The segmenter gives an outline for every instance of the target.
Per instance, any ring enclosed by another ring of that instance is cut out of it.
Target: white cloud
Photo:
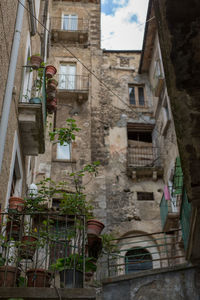
[[[142,48],[143,34],[145,24],[148,0],[129,0],[128,4],[123,7],[117,8],[114,15],[107,15],[104,13],[102,13],[102,48],[115,50],[119,49],[124,50],[136,50]],[[137,23],[130,22],[130,18],[134,15],[138,16],[137,17]],[[125,2],[125,0],[113,0],[118,3]]]
[[[127,0],[113,0],[113,3],[119,5],[125,5],[126,1]],[[104,1],[105,1],[106,0],[104,0]]]

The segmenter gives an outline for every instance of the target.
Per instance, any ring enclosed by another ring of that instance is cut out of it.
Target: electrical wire
[[[127,107],[138,117],[144,121],[144,123],[149,124],[149,122],[140,114],[143,112],[139,112],[135,110],[129,105],[117,94],[109,87],[92,71],[68,48],[63,44],[61,43],[59,43],[62,47],[72,55],[85,69],[99,81],[101,85],[102,85],[116,97]],[[51,34],[51,31],[37,18],[34,15],[26,6],[22,4],[20,0],[17,0],[19,4],[21,4],[30,14],[47,32]],[[154,16],[144,22],[146,23],[149,22],[155,18],[155,16]],[[157,133],[162,134],[161,131],[160,133],[156,127],[154,129]],[[177,144],[170,140],[167,140],[170,142],[175,145],[177,145]],[[118,107],[112,106],[116,108]]]

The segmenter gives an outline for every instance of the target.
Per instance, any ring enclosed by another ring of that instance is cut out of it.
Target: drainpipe
[[[21,4],[18,5],[16,21],[14,35],[11,53],[10,57],[10,61],[8,73],[7,81],[4,98],[1,118],[0,125],[0,174],[1,172],[2,164],[6,139],[9,116],[12,99],[12,95],[14,83],[16,68],[19,49],[20,44],[21,32],[23,21],[24,8],[23,5],[25,5],[25,0],[20,0]]]
[[[35,8],[33,1],[34,0],[28,0],[30,11],[30,17],[31,31],[31,35],[33,36],[35,35],[37,31],[36,24],[36,19],[34,18],[35,14],[35,11],[34,6]]]

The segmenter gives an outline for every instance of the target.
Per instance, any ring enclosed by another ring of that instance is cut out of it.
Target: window
[[[137,247],[139,248],[132,249],[127,252],[125,258],[126,275],[127,274],[144,270],[148,270],[153,268],[152,259],[151,255],[146,249]]]
[[[18,158],[18,157],[16,154],[15,160],[12,179],[11,185],[10,196],[19,195],[20,195],[21,191],[20,192],[21,188],[21,175],[19,163]]]
[[[73,64],[66,64],[60,65],[59,85],[59,89],[74,90],[76,87],[76,65],[72,63]]]
[[[78,28],[78,19],[77,15],[64,15],[62,21],[62,28],[63,30],[72,31],[76,31]]]
[[[168,105],[167,98],[165,97],[163,106],[161,110],[162,116],[162,126],[161,130],[163,131],[161,131],[163,135],[166,135],[168,129],[170,124],[171,118],[170,119],[170,114]]]
[[[145,132],[139,131],[129,131],[128,129],[128,140],[132,140],[140,142],[152,143],[152,133],[147,131],[148,132],[144,131]]]
[[[154,196],[153,192],[137,192],[137,200],[144,201],[150,201],[154,200]]]
[[[155,66],[154,77],[156,78],[160,76],[161,76],[161,70],[160,59],[157,59],[155,62]]]
[[[64,143],[63,145],[60,145],[58,142],[57,147],[57,154],[56,158],[60,160],[70,160],[71,156],[71,144]]]
[[[129,67],[129,58],[124,57],[120,57],[120,67]]]
[[[24,67],[23,70],[23,77],[21,89],[21,101],[24,102],[29,102],[29,100],[31,97],[31,93],[33,77],[33,73],[31,71],[30,73],[30,68],[26,67]],[[30,41],[30,36],[28,33],[27,39],[25,60],[24,63],[25,66],[29,64],[28,62],[28,58],[29,58],[31,54]]]
[[[130,104],[137,106],[145,106],[145,93],[144,86],[139,86],[133,85],[135,86],[129,85],[129,100]]]

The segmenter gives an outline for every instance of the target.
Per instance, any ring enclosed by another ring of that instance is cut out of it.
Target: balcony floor
[[[58,29],[52,29],[52,41],[55,42],[63,41],[71,44],[76,43],[84,44],[85,43],[88,41],[88,32],[86,31],[69,31]]]
[[[88,98],[88,90],[73,90],[59,89],[57,92],[57,96],[62,99],[62,98],[74,100],[81,101],[86,101]]]
[[[131,165],[128,165],[127,170],[127,175],[133,179],[144,177],[147,178],[154,178],[152,179],[157,180],[157,178],[162,178],[163,176],[163,172],[164,172],[163,168],[158,166],[158,167],[139,167]]]
[[[96,299],[96,290],[94,289],[85,288],[81,289],[66,289],[44,288],[39,288],[23,287],[19,288],[1,287],[0,290],[0,299],[18,298],[22,298],[25,300],[29,300],[44,299],[48,300],[55,299],[59,299],[59,294],[62,300],[67,300],[69,300],[67,299],[76,300],[92,300]]]

